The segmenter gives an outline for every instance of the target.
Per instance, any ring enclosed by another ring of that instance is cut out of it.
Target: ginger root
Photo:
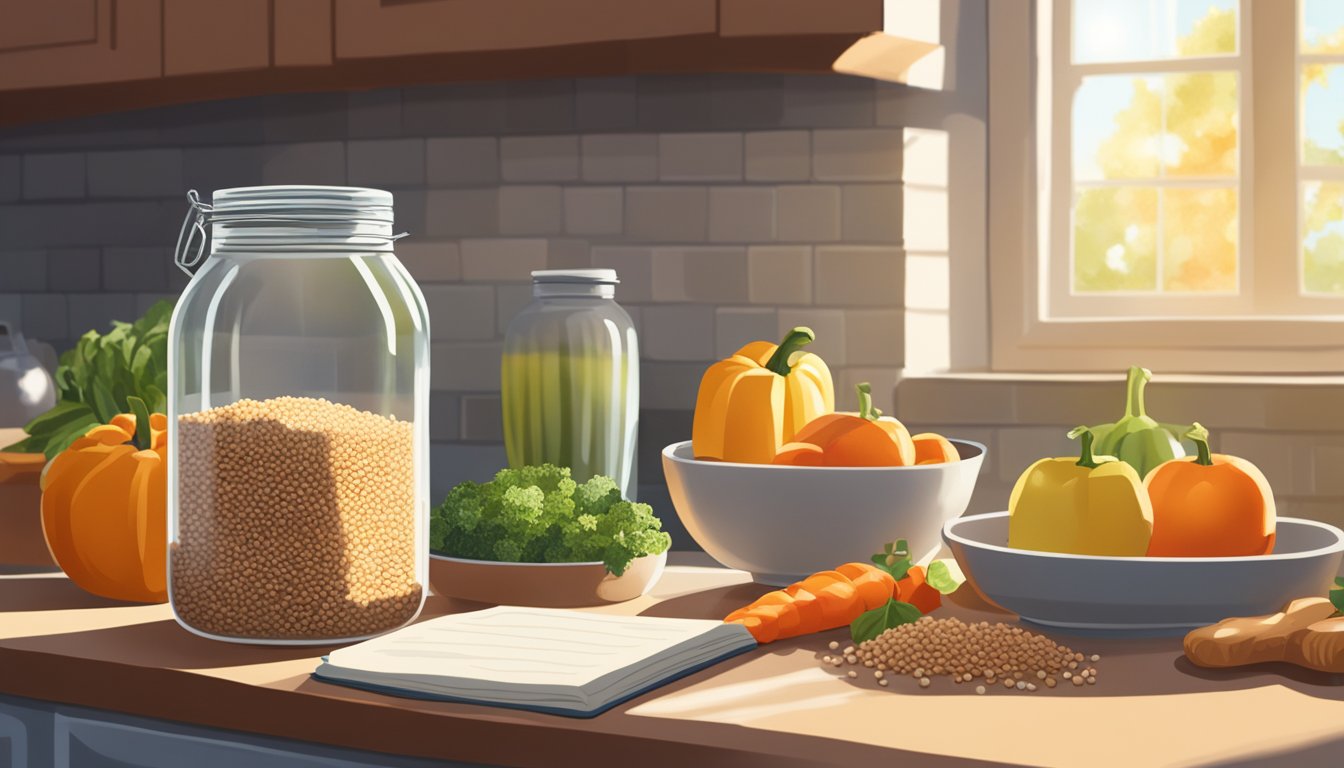
[[[1199,628],[1187,634],[1184,640],[1184,653],[1195,665],[1217,668],[1238,666],[1271,661],[1285,661],[1314,670],[1332,673],[1344,673],[1344,617],[1332,617],[1336,610],[1327,598],[1313,597],[1294,600],[1281,612],[1265,616],[1227,619],[1210,626]]]

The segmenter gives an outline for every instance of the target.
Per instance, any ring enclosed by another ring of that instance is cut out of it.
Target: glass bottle
[[[533,271],[533,299],[510,323],[505,338],[501,374],[504,437],[509,463],[514,467],[544,463],[570,467],[577,483],[599,473],[613,478],[627,500],[636,498],[637,476],[635,451],[639,409],[638,337],[629,316],[614,300],[617,276],[610,268]]]
[[[203,254],[207,224],[212,246],[175,307],[169,331],[169,593],[176,620],[192,632],[215,639],[278,644],[331,643],[365,638],[408,624],[420,613],[427,585],[429,324],[421,291],[393,253],[392,194],[373,189],[287,186],[216,190],[211,207],[189,194],[192,205],[179,242],[177,263],[189,272]]]

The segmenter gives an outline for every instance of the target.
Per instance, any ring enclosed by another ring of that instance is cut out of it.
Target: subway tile
[[[424,237],[427,232],[427,193],[422,187],[392,189],[394,221],[393,225],[395,233],[404,233],[416,237]]]
[[[716,242],[760,242],[773,240],[775,236],[775,190],[767,187],[711,187],[709,195],[709,239]]]
[[[48,250],[46,260],[48,289],[54,292],[92,292],[100,290],[102,286],[101,254],[97,248],[72,248]]]
[[[72,334],[69,333],[68,300],[64,294],[23,294],[20,299],[19,310],[20,318],[10,318],[21,320],[23,333],[32,338],[48,340],[69,338]],[[81,335],[89,329],[83,327],[75,336]]]
[[[938,130],[903,128],[902,179],[906,185],[928,186],[938,188],[947,188],[948,184],[950,157],[948,132]]]
[[[688,409],[655,409],[645,407],[640,409],[637,454],[638,474],[642,481],[639,488],[640,500],[649,503],[656,503],[659,499],[650,497],[651,491],[664,481],[661,454],[665,446],[689,439],[693,428],[693,411]],[[668,530],[668,521],[677,517],[667,495],[666,487],[661,485],[661,490],[656,495],[662,499],[662,506],[655,506],[654,513],[662,519],[664,530]]]
[[[549,79],[551,80],[511,81],[506,83],[506,127],[511,132],[546,133],[572,131],[575,123],[575,91],[573,81],[568,79]]]
[[[501,235],[537,235],[558,234],[564,231],[564,208],[563,189],[558,186],[527,186],[518,185],[499,187],[499,221]]]
[[[901,251],[896,248],[834,245],[817,247],[815,253],[815,302],[824,305],[859,306],[900,306],[903,299],[904,262]]]
[[[502,410],[501,397],[497,395],[463,395],[461,399],[461,435],[463,440],[477,442],[503,442]]]
[[[796,185],[776,187],[777,224],[776,229],[776,238],[781,241],[794,242],[825,242],[839,240],[841,233],[840,200],[840,187],[820,185]]]
[[[642,355],[651,360],[680,361],[700,361],[713,359],[715,342],[714,333],[714,313],[711,307],[692,305],[650,305],[643,308],[644,333],[642,340]]]
[[[821,356],[830,367],[842,367],[846,364],[845,349],[845,333],[846,319],[844,311],[828,309],[798,308],[782,308],[778,310],[776,336],[780,340],[794,327],[803,326],[811,328],[816,336],[816,340],[807,346],[807,350]]]
[[[167,291],[169,268],[177,269],[172,264],[172,254],[167,247],[151,248],[110,247],[103,250],[102,261],[103,289],[112,292]]]
[[[1027,468],[1041,458],[1078,456],[1079,444],[1066,435],[1072,427],[1004,427],[998,429],[994,446],[999,480],[1007,484],[1013,484]],[[1006,507],[1006,496],[1003,501]]]
[[[162,241],[168,233],[175,233],[180,225],[184,209],[181,205],[147,201],[107,201],[109,202],[57,203],[0,206],[0,232],[4,233],[6,248],[39,248],[69,246],[139,244]]]
[[[396,255],[417,283],[455,282],[462,279],[461,253],[457,242],[403,241],[396,245]]]
[[[835,389],[837,411],[857,411],[857,384],[868,383],[875,406],[882,410],[884,415],[896,416],[895,389],[901,377],[901,367],[875,367],[871,366],[855,367],[851,365],[839,370],[832,370]],[[902,422],[913,431],[918,428],[907,422]],[[919,431],[931,431],[920,428]]]
[[[463,481],[486,482],[493,479],[498,470],[508,465],[504,445],[448,442],[433,442],[430,452],[431,474],[431,493],[433,498],[441,499],[455,486]]]
[[[740,303],[748,299],[748,275],[746,248],[704,247],[667,247],[655,249],[653,253],[653,297],[655,301],[678,302],[697,302],[715,304]]]
[[[425,140],[416,138],[403,139],[379,139],[350,141],[347,145],[347,176],[349,184],[358,186],[389,187],[424,185],[426,177],[426,151]]]
[[[1222,429],[1260,429],[1271,426],[1277,429],[1294,429],[1294,425],[1280,423],[1266,412],[1272,407],[1270,391],[1283,388],[1265,388],[1252,386],[1192,384],[1163,382],[1160,372],[1145,390],[1147,411],[1161,422],[1187,424],[1197,421]],[[1096,398],[1093,402],[1111,402],[1117,418],[1123,410],[1125,398],[1125,383],[1119,381],[1108,386],[1106,396]],[[1332,397],[1338,397],[1337,389]]]
[[[900,181],[902,173],[903,135],[900,129],[875,129],[852,130],[817,130],[812,132],[812,165],[814,178],[823,181]]]
[[[481,185],[498,183],[500,176],[499,141],[493,137],[466,137],[462,138],[431,138],[427,140],[427,158],[426,167],[428,182],[432,185]]]
[[[541,136],[507,137],[500,139],[500,156],[503,180],[511,182],[548,181],[570,181],[579,179],[579,138],[573,135]]]
[[[134,295],[130,293],[100,293],[75,297],[67,304],[69,335],[77,338],[92,329],[104,333],[110,332],[112,321],[133,322],[136,318],[135,310],[136,304]],[[25,318],[29,314],[25,307]]]
[[[632,182],[656,180],[658,173],[658,136],[649,134],[598,134],[583,136],[581,140],[581,173],[584,181],[605,182]]]
[[[30,199],[83,198],[86,192],[86,167],[84,153],[66,153],[62,154],[30,154],[23,157],[23,198]],[[19,177],[16,168],[13,183],[17,186]]]
[[[589,242],[583,239],[567,238],[553,238],[548,241],[547,269],[575,269],[591,267],[591,250]]]
[[[950,301],[951,281],[949,256],[944,253],[906,253],[905,258],[905,287],[904,306],[911,309],[946,313],[950,311]]]
[[[352,91],[346,93],[347,104],[346,109],[347,135],[353,139],[400,137],[402,129],[401,111],[402,107],[401,93],[399,89],[387,88],[378,90]]]
[[[811,178],[811,141],[809,131],[766,131],[746,133],[744,141],[745,149],[745,174],[747,179],[753,181],[805,181]]]
[[[402,114],[403,132],[410,135],[447,136],[498,134],[506,128],[506,102],[504,84],[496,82],[420,86],[407,88],[402,91]]]
[[[845,240],[851,242],[902,243],[902,190],[899,184],[873,184],[868,185],[843,185],[842,190],[842,235]]]
[[[435,341],[486,340],[494,338],[495,297],[494,287],[487,285],[426,285],[421,288],[429,311],[432,336]]]
[[[651,242],[687,242],[702,241],[706,238],[708,230],[709,191],[704,187],[692,186],[640,187],[627,187],[625,202],[625,232],[628,237]]]
[[[47,289],[48,260],[46,252],[40,250],[0,251],[0,287],[7,292],[39,293]]]
[[[752,307],[748,308],[732,307],[720,307],[715,310],[715,356],[720,359],[729,357],[744,345],[754,341],[763,340],[777,342],[777,313],[773,308]]]
[[[426,233],[432,237],[485,236],[499,234],[499,192],[496,187],[481,189],[429,190],[426,199]]]
[[[181,149],[146,149],[87,153],[87,191],[91,197],[141,197],[174,196],[184,193],[183,158]]]
[[[659,153],[658,158],[659,178],[665,181],[733,181],[743,179],[743,139],[740,133],[666,133],[659,136]]]
[[[532,284],[503,284],[494,286],[496,298],[496,319],[495,323],[496,335],[503,337],[511,321],[532,301]]]
[[[783,119],[783,90],[780,77],[772,74],[719,74],[710,80],[710,102],[711,122],[714,127],[732,129],[771,127],[780,125]]]
[[[623,229],[623,209],[624,193],[621,187],[566,187],[564,193],[565,233],[583,235],[620,235]]]
[[[265,152],[262,146],[223,146],[219,147],[190,147],[183,150],[183,186],[187,189],[197,189],[204,200],[209,200],[212,193],[217,190],[231,187],[254,186],[262,183]]]
[[[847,365],[878,366],[900,366],[904,360],[904,311],[889,309],[854,309],[846,311],[845,324],[845,360]]]
[[[0,155],[0,202],[9,202],[17,200],[22,196],[22,168],[25,160],[21,155]]]
[[[783,82],[783,112],[781,125],[789,127],[864,127],[874,124],[876,92],[872,81],[865,78],[836,75],[798,75],[785,78]]]
[[[346,184],[345,144],[341,142],[312,142],[306,143],[268,145],[263,149],[261,179],[264,184],[339,185]]]
[[[589,132],[623,130],[634,128],[637,122],[637,99],[636,82],[633,77],[613,77],[609,78],[584,78],[576,81],[576,126],[579,131]]]
[[[1334,452],[1327,448],[1324,453],[1318,448],[1314,451],[1312,442],[1301,435],[1268,433],[1263,431],[1249,432],[1222,430],[1210,436],[1210,446],[1213,452],[1238,456],[1255,464],[1265,476],[1276,494],[1308,494],[1315,491],[1314,485],[1321,484],[1323,492],[1330,493],[1342,485],[1333,477],[1338,473],[1328,465],[1319,473],[1314,472],[1313,465],[1323,458],[1329,458]]]
[[[1004,382],[963,380],[940,378],[905,378],[900,384],[897,391],[898,415],[902,420],[936,422],[951,424],[988,425],[1017,424],[1013,386]]]
[[[907,187],[903,190],[900,203],[904,225],[901,234],[907,249],[925,251],[948,251],[950,241],[950,205],[948,192],[944,190]]]
[[[205,101],[125,114],[134,115],[141,125],[152,125],[158,128],[159,136],[152,142],[139,141],[133,143],[189,147],[215,144],[230,145],[261,144],[264,140],[264,114],[267,107],[267,97],[249,97],[245,98]],[[100,140],[98,146],[108,146],[116,141]]]
[[[515,239],[469,239],[461,241],[463,279],[469,282],[531,282],[531,271],[547,269],[548,244],[545,239]]]
[[[638,125],[641,129],[670,131],[703,129],[711,124],[711,112],[710,77],[701,75],[650,75],[639,77],[637,83],[637,99]]]
[[[429,410],[429,428],[431,440],[461,440],[461,395],[453,392],[431,391]],[[452,364],[450,360],[441,360],[442,365]],[[433,365],[438,365],[441,361],[434,361]]]
[[[347,135],[347,106],[345,94],[337,91],[290,94],[279,94],[260,97],[260,107],[263,113],[263,134],[265,142],[313,142],[345,139]]]
[[[135,314],[137,318],[144,315],[154,304],[164,300],[175,301],[181,293],[175,292],[157,292],[153,293],[135,293]]]
[[[502,342],[455,342],[439,343],[432,343],[431,389],[461,392],[493,392],[500,390],[500,370],[502,350]]]
[[[640,403],[642,410],[662,409],[673,410],[692,409],[695,404],[700,381],[711,359],[708,355],[701,361],[691,362],[667,362],[649,359],[646,342],[641,354]]]
[[[1337,496],[1344,495],[1344,473],[1338,469],[1344,465],[1344,445],[1333,440],[1327,444],[1316,444],[1311,447],[1310,464],[1311,482],[1306,491],[1319,495],[1330,495]],[[1300,480],[1303,472],[1302,468],[1293,467],[1292,476]],[[1304,438],[1297,436],[1299,442]]]
[[[620,281],[616,288],[616,300],[621,303],[632,302],[645,302],[653,300],[653,250],[646,247],[619,245],[621,246],[594,246],[591,250],[592,267],[615,269]]]
[[[749,299],[752,303],[777,305],[808,304],[812,299],[813,248],[807,246],[752,246],[747,250]]]

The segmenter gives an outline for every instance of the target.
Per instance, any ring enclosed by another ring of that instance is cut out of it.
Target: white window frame
[[[1069,142],[1052,142],[1052,136],[1068,136],[1070,103],[1054,108],[1048,95],[1059,76],[1099,71],[1098,66],[1125,73],[1142,72],[1145,65],[1077,65],[1057,63],[1059,46],[1036,45],[1070,33],[1067,0],[994,0],[989,5],[989,203],[991,322],[991,369],[998,371],[1113,371],[1138,363],[1173,373],[1306,373],[1344,370],[1344,298],[1299,296],[1300,231],[1299,58],[1297,44],[1301,13],[1283,14],[1283,0],[1239,0],[1239,49],[1250,54],[1236,59],[1190,59],[1180,65],[1241,71],[1239,89],[1243,118],[1239,141],[1240,212],[1255,211],[1255,216],[1239,216],[1242,297],[1184,297],[1185,317],[1161,307],[1170,297],[1127,297],[1132,316],[1073,316],[1050,312],[1052,271],[1048,268],[1052,252],[1069,258],[1073,183]],[[1252,83],[1276,80],[1291,70],[1290,87],[1254,90]],[[1159,62],[1151,69],[1171,72],[1172,62]]]

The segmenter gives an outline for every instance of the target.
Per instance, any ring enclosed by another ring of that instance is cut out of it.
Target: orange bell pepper
[[[859,413],[832,413],[823,415],[812,421],[795,436],[794,440],[781,446],[772,463],[780,465],[848,467],[875,466],[909,466],[916,462],[916,447],[907,429],[897,419],[881,416],[881,411],[873,407],[870,384],[861,382],[857,387],[860,405]]]
[[[724,461],[767,464],[772,462],[779,447],[816,417],[834,411],[834,391],[830,370],[818,355],[802,352],[801,348],[816,338],[811,328],[799,327],[793,329],[779,345],[758,341],[745,345],[733,355],[710,366],[701,380],[693,421],[692,447],[695,458]]]

